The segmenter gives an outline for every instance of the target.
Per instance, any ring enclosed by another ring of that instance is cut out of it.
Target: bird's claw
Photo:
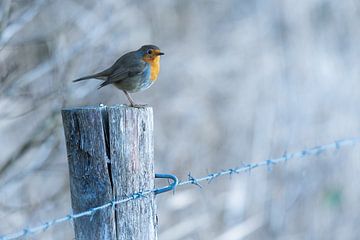
[[[146,104],[130,104],[130,107],[139,108],[143,108],[149,106]]]

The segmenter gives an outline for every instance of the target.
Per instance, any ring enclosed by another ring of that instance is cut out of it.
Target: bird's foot
[[[130,107],[139,108],[143,108],[149,106],[146,104],[130,104]]]

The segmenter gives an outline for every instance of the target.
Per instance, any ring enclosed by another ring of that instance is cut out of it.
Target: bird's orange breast
[[[144,61],[150,64],[150,80],[152,81],[156,81],[160,70],[160,57],[158,56],[152,59],[145,59],[144,57]]]

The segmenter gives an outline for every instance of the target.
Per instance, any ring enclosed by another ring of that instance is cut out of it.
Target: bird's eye
[[[147,52],[147,54],[152,54],[153,53],[152,49],[149,49]]]

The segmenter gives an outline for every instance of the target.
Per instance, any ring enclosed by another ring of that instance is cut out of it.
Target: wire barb
[[[192,176],[190,172],[188,174],[188,181],[192,184],[198,186],[200,188],[201,188],[203,187],[199,184],[197,179]]]
[[[255,163],[244,164],[240,167],[231,168],[217,172],[211,173],[201,178],[195,178],[189,172],[188,176],[188,180],[180,182],[176,176],[171,174],[155,174],[155,178],[164,178],[172,180],[172,183],[165,187],[146,190],[134,193],[122,199],[116,200],[112,200],[105,204],[97,207],[94,207],[86,211],[74,214],[69,214],[64,217],[51,220],[41,225],[31,228],[25,228],[18,232],[6,235],[0,236],[0,240],[10,240],[28,236],[44,231],[53,226],[65,222],[72,221],[75,219],[87,216],[93,216],[94,213],[109,207],[113,208],[120,204],[134,200],[144,198],[151,194],[155,194],[155,195],[167,192],[173,190],[179,186],[192,184],[201,187],[200,182],[206,181],[209,183],[216,178],[227,175],[231,176],[235,173],[238,174],[242,172],[250,172],[253,168],[267,167],[271,167],[279,163],[288,161],[296,158],[300,159],[311,156],[318,156],[327,151],[334,150],[338,150],[346,146],[353,146],[360,143],[360,137],[341,140],[328,144],[318,146],[293,153],[289,153],[285,152],[281,157],[273,159],[269,159]]]

